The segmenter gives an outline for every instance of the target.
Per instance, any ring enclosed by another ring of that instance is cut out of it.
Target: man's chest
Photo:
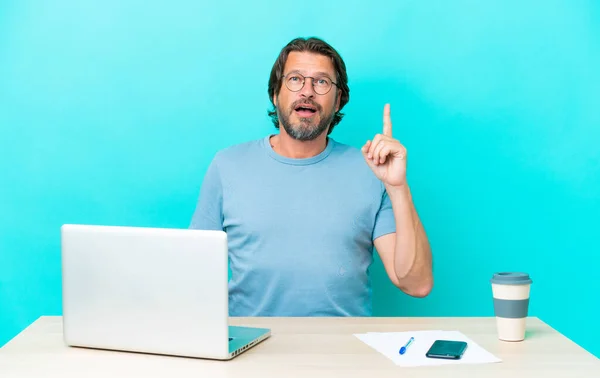
[[[372,231],[381,200],[381,192],[377,186],[342,177],[321,178],[316,180],[299,175],[293,179],[279,180],[274,177],[265,177],[256,180],[234,183],[223,194],[223,226],[227,229],[254,234],[258,236],[296,235],[302,237],[343,239],[363,237]]]

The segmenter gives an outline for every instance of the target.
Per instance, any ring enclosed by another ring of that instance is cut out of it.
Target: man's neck
[[[327,134],[324,133],[312,141],[299,141],[292,138],[284,132],[273,136],[270,139],[271,145],[275,152],[285,157],[297,159],[309,158],[317,155],[324,151],[327,145]]]

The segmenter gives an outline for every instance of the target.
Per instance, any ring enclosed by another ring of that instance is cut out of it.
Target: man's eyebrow
[[[314,76],[326,76],[330,78],[333,76],[329,74],[329,73],[321,71],[318,71],[314,73]],[[305,73],[300,70],[296,69],[297,70],[293,70],[287,73],[287,75],[294,73],[302,74],[303,76],[307,76]],[[309,76],[311,75],[307,75]]]
[[[332,76],[328,73],[320,71],[319,71],[314,74],[316,75],[320,75],[330,77]]]

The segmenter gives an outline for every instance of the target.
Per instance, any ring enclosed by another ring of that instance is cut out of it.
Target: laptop
[[[222,231],[112,226],[66,224],[61,227],[62,286],[63,302],[63,327],[64,341],[68,346],[222,360],[229,360],[271,336],[270,328],[238,327],[228,325],[228,259],[227,234]]]

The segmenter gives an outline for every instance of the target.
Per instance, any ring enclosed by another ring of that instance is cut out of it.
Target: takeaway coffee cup
[[[500,272],[494,274],[491,280],[495,313],[497,326],[497,331],[499,339],[505,341],[521,341],[525,339],[526,319],[528,313],[531,279],[527,273],[513,272]]]

